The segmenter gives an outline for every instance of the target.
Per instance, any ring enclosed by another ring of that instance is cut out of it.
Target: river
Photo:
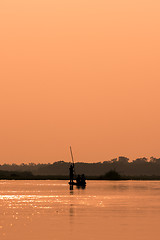
[[[76,189],[70,190],[67,181],[15,181],[6,181],[0,180],[0,240],[7,240],[61,240],[65,239],[70,240],[93,240],[98,239],[121,240],[159,240],[160,230],[159,221],[160,223],[160,181],[87,181],[87,185],[86,189]]]

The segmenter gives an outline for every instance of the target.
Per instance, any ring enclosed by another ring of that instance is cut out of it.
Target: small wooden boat
[[[70,182],[69,180],[70,189],[73,189],[74,184],[75,185],[80,188],[80,187],[85,188],[86,184],[85,174],[84,176],[84,174],[80,175],[79,174],[76,178],[75,175],[76,177],[75,170],[74,161],[73,156],[72,149],[70,146],[70,150],[72,161],[69,168],[69,172]]]

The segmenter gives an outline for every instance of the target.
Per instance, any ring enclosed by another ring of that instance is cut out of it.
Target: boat
[[[71,146],[70,145],[70,150],[72,162],[70,163],[69,172],[69,176],[70,182],[69,180],[70,189],[73,189],[74,184],[75,185],[79,188],[85,188],[86,184],[86,183],[85,175],[84,174],[80,175],[78,174],[77,176],[75,172],[75,167],[73,155]]]

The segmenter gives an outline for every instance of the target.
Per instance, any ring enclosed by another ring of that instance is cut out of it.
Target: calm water
[[[156,181],[123,181],[119,182],[107,181],[88,181],[86,190],[76,188],[71,192],[66,181],[0,181],[0,239],[10,240],[31,239],[35,240],[39,239],[56,240],[68,239],[72,240],[89,239],[107,239],[111,240],[118,239],[128,240],[137,239],[143,240],[160,239],[160,182]]]

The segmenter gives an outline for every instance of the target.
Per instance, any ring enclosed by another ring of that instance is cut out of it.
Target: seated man
[[[79,174],[76,179],[77,185],[81,185],[81,176]]]

